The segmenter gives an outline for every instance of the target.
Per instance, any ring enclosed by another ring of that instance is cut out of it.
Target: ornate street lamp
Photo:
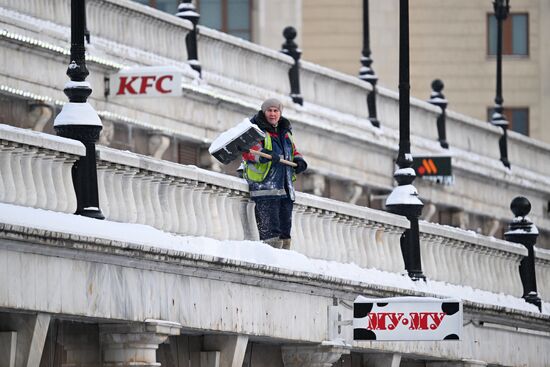
[[[493,6],[497,23],[497,43],[496,58],[497,62],[496,77],[496,88],[495,107],[491,119],[491,123],[496,126],[500,126],[503,130],[503,134],[499,140],[500,158],[505,167],[510,168],[510,163],[507,154],[507,132],[508,122],[503,113],[502,80],[502,43],[503,29],[502,24],[509,14],[509,0],[493,0]]]
[[[377,118],[376,103],[376,85],[378,78],[371,66],[372,62],[370,46],[369,21],[369,0],[363,0],[363,42],[362,55],[360,60],[362,65],[359,74],[359,78],[370,83],[372,87],[372,91],[367,95],[367,103],[369,115],[369,120],[373,126],[380,127],[380,123]]]
[[[59,136],[78,140],[83,143],[86,149],[86,156],[80,158],[74,165],[72,169],[72,175],[77,201],[77,207],[76,214],[99,219],[105,219],[99,208],[95,141],[97,142],[102,126],[99,116],[87,100],[92,91],[90,84],[85,80],[89,73],[85,63],[85,48],[84,43],[86,23],[85,0],[71,0],[71,37],[70,62],[67,71],[70,81],[65,84],[64,92],[70,100],[64,106],[54,122],[54,128]]]
[[[193,26],[193,30],[187,34],[186,39],[186,46],[188,57],[188,62],[192,69],[198,72],[201,77],[201,66],[198,57],[197,35],[198,33],[197,26],[200,16],[191,0],[182,0],[178,7],[178,10],[176,14],[179,18],[185,19],[190,21]]]
[[[410,152],[410,105],[409,62],[409,19],[408,0],[400,0],[400,30],[399,59],[399,150],[397,160],[398,169],[394,172],[394,177],[398,183],[386,200],[386,207],[390,212],[407,217],[410,223],[410,228],[405,231],[401,237],[400,242],[406,270],[412,280],[426,279],[422,272],[419,235],[419,226],[418,219],[422,213],[423,203],[419,200],[417,190],[412,184],[416,176],[412,164],[412,156]]]

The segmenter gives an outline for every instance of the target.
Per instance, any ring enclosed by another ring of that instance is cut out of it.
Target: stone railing
[[[77,141],[15,128],[0,123],[0,202],[33,207],[68,213],[73,213],[76,209],[76,197],[72,181],[71,170],[74,162],[81,156],[85,156],[85,150],[84,145]]]
[[[273,93],[285,101],[285,115],[291,118],[303,152],[307,155],[312,170],[363,186],[390,190],[393,184],[393,164],[398,144],[398,94],[378,86],[378,115],[382,129],[373,128],[367,120],[366,95],[370,89],[369,85],[353,77],[303,61],[301,65],[302,91],[305,101],[303,107],[292,104],[289,97],[288,70],[292,63],[291,57],[200,26],[199,50],[205,83],[191,83],[192,73],[186,65],[184,37],[188,29],[188,23],[174,16],[157,11],[145,11],[141,5],[119,0],[94,0],[89,2],[90,28],[94,29],[95,40],[88,48],[91,66],[104,72],[92,72],[88,79],[94,91],[91,102],[106,116],[131,117],[131,122],[149,128],[153,125],[161,131],[186,137],[200,144],[206,144],[237,121],[254,113],[262,99]],[[513,167],[511,171],[505,169],[499,160],[498,141],[502,131],[490,125],[449,111],[447,129],[451,148],[448,152],[439,147],[435,125],[438,108],[418,99],[411,99],[411,114],[412,150],[414,154],[452,153],[456,183],[450,190],[427,184],[427,190],[419,190],[424,199],[438,205],[453,205],[464,211],[505,220],[509,211],[500,198],[511,193],[529,196],[533,206],[532,216],[542,230],[549,231],[550,221],[543,213],[550,182],[543,168],[550,165],[550,146],[510,132],[509,155]],[[185,104],[178,98],[166,100],[161,105],[154,100],[104,100],[102,94],[104,76],[123,64],[131,65],[174,64],[185,70]],[[42,19],[45,24],[38,26],[21,14],[11,18],[10,22],[19,22],[14,29],[37,39],[56,40],[67,47],[69,0],[24,1],[0,0],[1,6]],[[65,101],[61,88],[66,80],[53,73],[38,73],[30,79],[26,68],[10,67],[7,71],[22,92],[37,93]],[[43,57],[25,50],[24,55],[15,48],[8,48],[9,58],[25,57],[31,69],[66,67],[66,60],[60,61],[59,52],[48,48],[41,50],[50,53],[46,65]],[[132,36],[130,31],[117,32],[121,23],[133,30],[137,27],[148,29],[147,34],[155,35],[155,42]],[[317,147],[333,143],[335,153],[329,156],[322,154]],[[29,48],[41,48],[40,42],[18,40]],[[478,184],[481,189],[473,193],[467,188]],[[36,27],[42,29],[43,33],[33,33]],[[224,63],[219,62],[220,54],[224,54]],[[58,86],[46,91],[45,86]],[[172,47],[165,47],[168,39]]]
[[[108,220],[149,225],[162,230],[182,235],[202,236],[223,240],[256,240],[258,236],[253,211],[253,203],[249,200],[247,186],[244,180],[190,166],[181,165],[104,147],[98,147],[98,181],[101,210]],[[313,258],[354,263],[361,267],[401,273],[404,269],[399,238],[409,224],[405,218],[384,212],[305,194],[298,192],[293,219],[292,249]],[[1,201],[21,205],[66,212],[74,211],[76,207],[70,167],[79,156],[84,155],[84,148],[80,143],[57,137],[1,125],[0,137],[2,172]],[[474,233],[444,226],[421,223],[421,239],[424,270],[429,279],[495,292],[519,296],[522,289],[518,271],[519,260],[528,253],[522,246],[478,235]],[[539,278],[545,280],[550,272],[550,254],[546,251],[537,251]],[[542,299],[548,299],[547,286],[543,280],[539,280]]]

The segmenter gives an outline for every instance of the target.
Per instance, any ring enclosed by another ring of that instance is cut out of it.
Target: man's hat
[[[275,98],[269,98],[262,103],[261,108],[262,112],[264,112],[265,113],[268,108],[273,107],[277,108],[282,114],[283,109],[283,105],[280,100],[279,100]]]

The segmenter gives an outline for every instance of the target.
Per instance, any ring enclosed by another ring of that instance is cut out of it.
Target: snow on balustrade
[[[220,240],[256,240],[258,236],[253,211],[253,204],[248,197],[247,186],[244,180],[190,166],[186,166],[99,146],[98,151],[98,183],[101,209],[107,219],[120,222],[146,224],[161,230],[184,235],[209,237]],[[294,217],[292,249],[310,257],[346,263],[354,263],[363,268],[372,268],[401,274],[404,270],[399,238],[409,224],[405,218],[384,212],[298,192]],[[0,193],[2,202],[66,212],[73,212],[76,206],[70,167],[79,156],[84,154],[84,148],[80,143],[46,134],[0,125],[0,137],[2,176]],[[459,229],[421,222],[421,240],[424,272],[431,279],[498,293],[520,295],[522,289],[517,266],[527,251],[521,246]],[[550,252],[539,250],[537,254],[538,274],[545,280],[550,272]],[[542,299],[549,300],[546,282],[540,281]]]

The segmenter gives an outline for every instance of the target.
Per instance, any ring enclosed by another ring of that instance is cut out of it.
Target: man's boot
[[[282,242],[282,248],[288,250],[290,249],[291,243],[291,239],[289,238],[287,239],[283,239]]]
[[[273,247],[278,249],[282,248],[283,244],[283,240],[277,237],[273,237],[265,240],[263,240],[263,242]]]

